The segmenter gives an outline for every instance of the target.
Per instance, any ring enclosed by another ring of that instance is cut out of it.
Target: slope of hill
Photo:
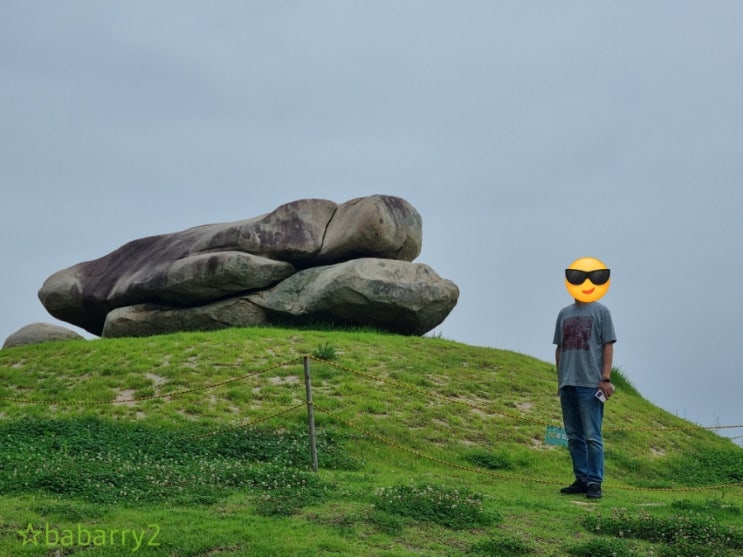
[[[619,393],[608,402],[606,417],[607,475],[604,499],[597,503],[558,494],[559,487],[573,481],[566,449],[545,443],[546,427],[561,425],[553,365],[513,352],[465,345],[439,338],[404,337],[370,331],[337,331],[260,328],[149,337],[56,343],[0,350],[0,554],[6,555],[132,555],[323,555],[736,555],[743,551],[743,450],[728,441],[649,404],[618,371],[614,374]],[[312,380],[319,472],[312,473],[304,375],[306,354]]]

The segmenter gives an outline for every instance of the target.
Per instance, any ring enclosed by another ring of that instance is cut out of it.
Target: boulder
[[[8,348],[16,346],[35,344],[63,340],[84,340],[84,337],[73,331],[61,326],[45,323],[33,323],[23,327],[9,336],[3,344],[3,348]]]
[[[315,259],[317,264],[324,262],[330,263],[349,259],[353,257],[381,257],[405,261],[413,261],[420,253],[422,245],[422,220],[418,212],[404,200],[388,196],[375,196],[355,199],[340,205],[328,225],[320,251]]]
[[[40,300],[50,314],[61,320],[74,324],[96,335],[101,334],[108,312],[121,306],[164,301],[161,297],[167,283],[188,283],[191,290],[210,290],[230,282],[238,259],[233,257],[232,264],[207,257],[203,267],[198,256],[243,253],[279,261],[285,258],[284,264],[307,261],[320,250],[322,239],[328,222],[337,208],[333,202],[321,200],[303,200],[283,205],[271,213],[243,221],[199,226],[178,232],[137,239],[98,259],[80,263],[55,273],[46,280],[39,292]],[[193,300],[188,294],[173,300],[176,296],[169,296],[168,300],[186,306],[205,300],[200,294]],[[195,272],[190,278],[181,275],[188,269]],[[245,284],[243,290],[249,290],[252,284]],[[182,276],[170,278],[170,272]]]
[[[123,273],[108,295],[107,302],[116,308],[138,301],[149,300],[180,305],[207,302],[237,293],[259,289],[273,285],[290,276],[295,272],[295,268],[289,263],[236,251],[225,251],[212,253],[202,253],[185,257],[174,261],[168,261]]]
[[[126,337],[149,336],[184,331],[215,330],[224,328],[256,326],[266,324],[267,320],[263,309],[243,297],[235,297],[194,307],[184,308],[152,304],[142,304],[117,308],[111,311],[107,316],[102,334],[105,337]]]
[[[339,204],[323,199],[298,200],[281,206],[272,212],[246,220],[198,226],[184,231],[136,239],[100,258],[60,270],[49,277],[38,292],[40,300],[50,314],[100,336],[140,336],[184,330],[199,330],[277,322],[302,322],[323,320],[372,326],[408,334],[422,334],[438,325],[457,303],[458,289],[452,282],[442,279],[428,266],[412,263],[422,248],[422,220],[418,212],[403,198],[377,194]]]
[[[327,322],[376,327],[408,335],[422,335],[439,325],[456,305],[459,294],[458,287],[452,282],[442,278],[427,265],[375,258],[361,258],[334,265],[317,267],[301,271],[271,288],[246,296],[249,300],[270,314],[269,320],[305,322]]]
[[[392,196],[377,195],[353,200],[339,206],[329,200],[309,199],[288,203],[265,215],[241,221],[199,226],[179,232],[137,239],[98,259],[81,263],[57,272],[46,280],[39,292],[40,300],[50,314],[97,335],[102,334],[107,314],[115,308],[138,304],[166,302],[170,305],[186,307],[209,302],[224,296],[270,286],[295,271],[294,267],[304,268],[317,264],[327,231],[331,231],[332,245],[320,256],[323,263],[343,261],[361,254],[378,257],[404,257],[412,260],[421,252],[421,217],[406,201]],[[341,221],[340,225],[330,226],[337,212]],[[352,219],[353,215],[367,215],[364,219]]]

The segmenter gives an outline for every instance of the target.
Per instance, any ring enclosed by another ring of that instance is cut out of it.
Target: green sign
[[[564,428],[555,426],[547,426],[546,431],[545,439],[545,443],[549,445],[567,446],[568,442],[568,438]]]

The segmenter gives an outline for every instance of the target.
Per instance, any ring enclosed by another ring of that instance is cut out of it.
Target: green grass
[[[424,555],[541,555],[733,556],[743,552],[743,451],[731,442],[669,414],[646,401],[619,370],[613,374],[618,391],[608,405],[604,424],[608,471],[601,502],[558,495],[559,487],[572,481],[567,449],[544,444],[545,427],[561,424],[553,365],[515,352],[466,345],[441,338],[406,337],[366,330],[339,331],[256,328],[142,338],[63,342],[0,350],[0,555],[290,556],[295,555],[403,556]],[[310,354],[319,472],[312,473],[307,431],[303,357]]]

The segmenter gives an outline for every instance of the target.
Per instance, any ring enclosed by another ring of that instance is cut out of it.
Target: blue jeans
[[[564,425],[568,439],[568,449],[572,460],[574,473],[576,478],[586,483],[601,483],[604,478],[604,450],[601,430],[604,410],[604,403],[595,397],[596,388],[576,387],[562,387],[560,394]]]

